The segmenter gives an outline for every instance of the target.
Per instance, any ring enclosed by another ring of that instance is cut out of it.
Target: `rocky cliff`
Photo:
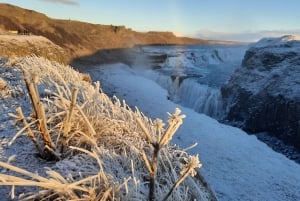
[[[257,43],[252,45],[247,51],[244,57],[241,67],[236,71],[227,84],[222,87],[222,94],[226,111],[226,119],[239,125],[249,132],[256,133],[265,131],[270,133],[281,139],[286,143],[294,145],[300,150],[300,43],[299,38],[292,36],[284,36],[280,38],[273,38],[263,39]]]

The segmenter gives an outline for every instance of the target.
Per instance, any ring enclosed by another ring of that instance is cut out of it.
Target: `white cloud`
[[[73,0],[39,0],[42,1],[54,3],[60,3],[70,5],[79,5],[79,3]]]
[[[227,40],[236,41],[253,42],[257,41],[262,38],[267,37],[279,37],[285,35],[295,35],[300,36],[300,29],[298,30],[269,30],[253,32],[230,33],[228,32],[217,32],[206,30],[201,30],[197,32],[195,36],[198,38],[206,39],[219,40]]]

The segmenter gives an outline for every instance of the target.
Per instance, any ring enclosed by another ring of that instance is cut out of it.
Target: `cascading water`
[[[222,99],[220,91],[218,88],[210,87],[207,85],[197,83],[194,79],[188,78],[184,79],[180,77],[173,78],[168,76],[158,76],[156,80],[161,86],[167,89],[169,96],[168,98],[173,101],[187,107],[193,108],[196,112],[203,113],[214,118],[219,119],[222,115]]]
[[[150,76],[154,80],[168,91],[169,99],[184,106],[192,108],[199,113],[203,113],[216,119],[222,118],[223,111],[222,100],[220,89],[221,85],[226,82],[234,71],[235,68],[239,66],[243,57],[245,51],[245,47],[197,46],[188,47],[190,46],[178,46],[174,47],[158,47],[146,48],[145,53],[167,54],[166,60],[161,65],[159,69],[156,68],[156,76]]]
[[[179,96],[180,100],[181,103],[185,106],[192,108],[196,111],[200,113],[204,113],[215,118],[220,118],[222,114],[222,100],[220,90],[216,88],[210,87],[207,85],[203,85],[199,84],[193,80],[191,79],[186,79],[188,80],[184,80],[182,84],[180,85],[179,90],[177,96]]]

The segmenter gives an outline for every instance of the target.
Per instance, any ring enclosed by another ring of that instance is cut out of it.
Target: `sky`
[[[264,37],[275,37],[289,34],[300,35],[300,11],[300,0],[195,0],[8,0],[0,1],[3,3],[7,3],[44,13],[51,18],[68,19],[83,21],[98,24],[104,24],[123,25],[137,31],[171,31],[180,36],[186,36],[207,39],[234,40],[252,42]]]

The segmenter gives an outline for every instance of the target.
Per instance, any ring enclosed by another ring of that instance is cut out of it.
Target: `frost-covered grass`
[[[66,63],[66,55],[63,49],[48,39],[42,36],[28,35],[1,35],[0,33],[0,53],[1,57],[11,57],[9,58],[16,57],[23,57],[27,55],[34,54],[39,56],[44,57],[50,60],[59,62]]]
[[[154,194],[155,200],[162,200],[170,192],[169,200],[191,200],[195,198],[199,200],[209,199],[210,195],[205,187],[200,187],[198,182],[189,178],[179,185],[186,176],[195,174],[194,168],[200,166],[197,156],[191,156],[177,147],[169,144],[169,142],[181,123],[183,116],[179,115],[179,111],[169,117],[168,126],[164,126],[163,120],[153,120],[147,117],[137,109],[133,110],[123,102],[115,97],[112,99],[102,92],[99,82],[92,85],[85,81],[85,76],[75,71],[71,67],[52,62],[42,58],[34,57],[27,57],[19,59],[10,60],[5,64],[14,68],[20,68],[29,79],[37,77],[37,89],[41,103],[44,107],[46,124],[53,146],[48,147],[48,154],[54,154],[59,161],[52,167],[47,170],[45,176],[41,176],[30,171],[22,169],[4,162],[0,162],[0,166],[11,171],[0,174],[0,185],[12,186],[12,196],[16,186],[32,186],[41,187],[37,190],[25,193],[22,199],[29,200],[35,199],[68,200],[148,200],[149,192],[149,184],[154,177]],[[37,146],[44,150],[46,146],[45,135],[39,127],[39,123],[35,119],[34,114],[23,119],[18,125],[23,127],[16,135],[12,142],[20,135],[32,132]],[[73,90],[78,91],[76,100],[72,102],[72,94]],[[10,114],[17,120],[21,120],[19,114]],[[30,126],[25,126],[24,119],[30,124]],[[31,106],[28,97],[28,106]],[[173,187],[174,191],[170,191]]]

